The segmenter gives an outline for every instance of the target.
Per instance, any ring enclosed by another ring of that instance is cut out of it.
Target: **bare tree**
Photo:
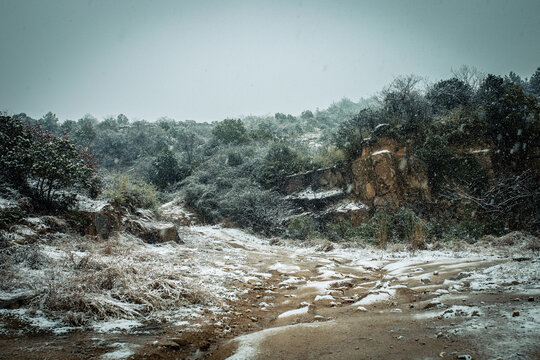
[[[460,80],[469,85],[472,89],[477,90],[485,78],[486,74],[480,71],[474,66],[463,65],[457,69],[451,69],[452,75],[459,80]]]
[[[504,224],[506,228],[520,227],[538,231],[540,224],[540,214],[537,212],[540,207],[540,186],[538,174],[533,170],[529,169],[520,174],[507,174],[498,176],[487,190],[477,195],[472,194],[466,187],[460,186],[454,186],[451,190],[447,192],[442,196],[455,203],[467,203],[473,205],[480,215],[493,221],[500,222]]]

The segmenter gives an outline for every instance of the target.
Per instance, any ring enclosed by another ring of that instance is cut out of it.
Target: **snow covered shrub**
[[[34,200],[50,205],[62,203],[69,205],[74,198],[65,190],[78,189],[86,189],[90,187],[92,178],[96,171],[96,165],[89,153],[78,148],[66,137],[59,137],[38,127],[31,127],[23,125],[19,121],[9,117],[0,117],[0,164],[4,170],[2,176],[6,181],[23,190],[31,192]]]
[[[182,180],[189,175],[189,167],[180,165],[172,151],[166,148],[153,160],[149,176],[151,183],[152,183],[162,190],[175,183]]]
[[[300,240],[305,240],[309,239],[314,236],[317,232],[317,225],[314,220],[310,217],[306,215],[302,215],[294,217],[289,223],[287,227],[288,235],[292,238]]]
[[[350,240],[361,237],[362,233],[360,227],[354,226],[349,219],[339,218],[331,222],[326,224],[326,228],[324,234],[331,240]]]
[[[499,175],[494,179],[486,190],[479,194],[471,193],[467,188],[455,187],[445,195],[452,203],[466,204],[477,214],[477,218],[490,226],[491,231],[499,232],[510,229],[525,229],[537,232],[540,227],[540,214],[538,210],[540,206],[540,176],[537,171],[530,169],[520,173],[507,173]]]
[[[276,193],[268,190],[264,190],[252,185],[244,186],[234,186],[230,191],[223,196],[219,203],[222,215],[226,219],[243,228],[247,228],[259,233],[270,235],[279,234],[282,230],[282,222],[284,218],[289,212],[288,204]]]
[[[157,190],[153,186],[141,181],[137,181],[125,174],[117,174],[110,179],[104,191],[104,195],[113,205],[131,208],[138,208],[155,209],[158,203],[157,194]]]
[[[258,176],[259,183],[266,188],[272,188],[279,187],[286,176],[296,173],[304,169],[305,164],[300,154],[295,149],[284,143],[275,143],[270,148],[263,161],[262,168]]]

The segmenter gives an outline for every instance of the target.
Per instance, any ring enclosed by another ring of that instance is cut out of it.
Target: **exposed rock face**
[[[350,181],[350,173],[344,164],[338,164],[338,165],[328,168],[319,169],[310,171],[304,173],[296,174],[287,177],[281,190],[282,193],[289,194],[299,192],[309,187],[315,191],[320,191],[338,188],[346,188]]]
[[[344,219],[350,221],[351,225],[357,226],[368,221],[370,217],[369,211],[370,209],[368,206],[358,201],[347,200],[345,199],[327,208],[323,214],[323,218],[327,221],[334,221],[339,218]]]
[[[428,185],[428,177],[424,164],[407,151],[407,147],[392,139],[382,138],[374,145],[364,148],[362,155],[352,163],[352,168],[354,191],[361,201],[370,206],[397,206],[405,200],[417,199],[421,200],[430,199],[430,191]]]

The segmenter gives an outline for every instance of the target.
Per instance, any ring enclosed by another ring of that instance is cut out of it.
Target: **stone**
[[[111,205],[107,204],[95,209],[95,211],[82,211],[79,213],[81,217],[79,222],[88,224],[84,230],[84,234],[98,237],[105,240],[109,238],[113,233],[121,229],[120,213]]]
[[[180,239],[175,225],[171,223],[143,220],[128,220],[126,223],[126,229],[135,236],[139,237],[144,241],[151,244],[170,242],[184,243]]]

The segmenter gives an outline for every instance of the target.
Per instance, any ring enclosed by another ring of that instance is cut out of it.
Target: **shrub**
[[[155,209],[158,203],[156,190],[153,186],[141,181],[136,181],[124,174],[125,175],[115,175],[108,183],[104,191],[104,195],[113,205],[122,207],[135,208]]]
[[[246,130],[243,123],[240,119],[226,119],[216,125],[212,133],[215,138],[220,142],[227,144],[241,144],[247,142],[248,139]]]
[[[34,200],[52,205],[54,200],[57,205],[63,201],[63,206],[69,206],[75,198],[64,191],[74,188],[87,190],[91,185],[91,181],[96,171],[96,165],[91,155],[79,149],[66,137],[59,137],[38,127],[31,127],[23,125],[20,121],[9,117],[0,117],[0,164],[5,170],[1,176],[8,182],[25,191],[31,191],[34,195]]]
[[[340,240],[351,240],[355,238],[361,237],[362,233],[360,228],[352,224],[350,220],[342,218],[338,218],[333,221],[326,224],[326,228],[324,233],[329,239],[333,241]]]
[[[181,167],[174,155],[167,147],[153,160],[150,172],[150,181],[160,189],[162,190],[175,183],[182,180],[189,175],[189,169],[187,166]]]
[[[282,221],[289,211],[288,205],[277,193],[267,190],[260,189],[254,186],[235,186],[233,189],[223,196],[219,203],[219,207],[224,218],[243,228],[247,228],[259,233],[263,233],[267,235],[280,233],[282,230]]]
[[[317,230],[317,226],[314,220],[310,217],[306,215],[301,215],[293,218],[289,223],[287,227],[288,235],[292,238],[300,240],[304,240],[309,239],[315,234]]]
[[[301,157],[294,149],[283,143],[275,143],[270,148],[266,156],[263,161],[262,169],[258,177],[259,182],[266,188],[279,187],[286,176],[299,172],[304,168],[304,165]]]

